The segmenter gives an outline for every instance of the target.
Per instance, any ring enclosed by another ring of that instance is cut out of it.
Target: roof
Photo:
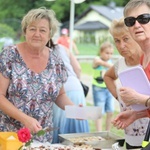
[[[113,7],[109,6],[97,5],[91,5],[88,9],[79,16],[77,17],[75,22],[76,22],[83,17],[89,12],[92,10],[93,10],[95,11],[109,20],[112,21],[112,20],[121,18],[123,15],[123,11],[124,7],[119,7],[115,6]]]
[[[88,21],[82,24],[78,25],[77,25],[73,28],[76,30],[80,30],[84,31],[91,30],[89,31],[93,30],[104,29],[108,29],[108,27],[102,23],[98,21]]]

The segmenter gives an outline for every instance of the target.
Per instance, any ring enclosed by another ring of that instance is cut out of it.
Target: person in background
[[[111,67],[113,65],[112,62],[111,58],[114,50],[113,47],[113,45],[109,42],[104,42],[101,46],[99,52],[98,51],[98,56],[94,58],[93,63],[94,75],[93,73],[92,86],[93,95],[94,105],[96,106],[100,106],[102,109],[102,114],[103,116],[106,112],[106,126],[105,130],[108,130],[109,132],[111,125],[111,121],[114,110],[114,102],[112,94],[109,91],[106,86],[105,82],[103,81],[103,77],[107,69]],[[96,120],[96,130],[98,131],[102,131],[102,118]]]
[[[126,26],[127,26],[132,37],[139,45],[140,46],[143,53],[140,60],[140,64],[141,64],[149,80],[150,80],[150,32],[150,1],[148,0],[130,0],[126,5],[124,9],[124,21]],[[125,104],[128,106],[135,104],[141,104],[146,105],[144,106],[150,107],[150,94],[148,95],[142,94],[137,92],[133,89],[125,87],[121,87],[123,88],[120,88],[120,95]],[[129,110],[121,113],[112,121],[113,125],[117,127],[118,128],[124,128],[128,126],[130,124],[136,119],[147,116],[148,117],[150,116],[150,112],[149,107],[148,110],[137,111],[133,111]],[[133,112],[132,116],[129,115]]]
[[[64,85],[64,89],[67,95],[70,99],[75,105],[80,105],[85,106],[86,104],[84,93],[79,78],[80,80],[81,69],[80,65],[76,58],[68,49],[61,45],[58,45],[58,50],[61,57],[67,69],[68,77],[68,78],[65,84]],[[82,120],[72,119],[66,118],[65,113],[65,112],[56,105],[53,106],[54,122],[54,127],[59,127],[59,130],[55,130],[53,136],[53,143],[59,143],[59,139],[58,134],[77,133],[87,133],[89,132],[89,128],[88,121],[86,120]]]
[[[140,46],[135,42],[131,36],[127,27],[125,26],[123,17],[122,19],[117,20],[113,20],[112,22],[109,30],[114,40],[115,45],[119,53],[122,57],[118,60],[116,62],[112,67],[108,69],[104,76],[104,80],[106,84],[106,85],[109,90],[119,103],[121,112],[122,111],[130,110],[133,108],[130,106],[127,107],[119,95],[118,90],[121,86],[121,84],[119,80],[116,79],[118,79],[118,74],[123,71],[134,66],[139,65],[140,61],[140,57],[142,54],[142,52]],[[128,149],[132,149],[141,148],[141,145],[144,138],[147,127],[147,125],[149,120],[148,118],[144,118],[136,121],[132,124],[129,127],[125,128],[125,134],[126,148]]]
[[[70,49],[70,44],[71,40],[69,36],[68,37],[69,32],[67,28],[63,28],[61,31],[61,36],[58,38],[57,43],[62,45],[69,49]],[[80,54],[79,53],[79,51],[74,41],[72,41],[72,47],[76,55]]]
[[[15,132],[21,128],[24,127],[28,128],[32,133],[36,133],[40,130],[49,127],[53,127],[53,112],[52,108],[54,103],[58,105],[61,109],[65,109],[65,105],[75,105],[69,99],[66,95],[63,85],[67,79],[67,71],[57,49],[52,49],[47,47],[46,44],[50,43],[51,39],[56,32],[58,27],[59,23],[56,18],[53,10],[49,10],[44,7],[39,8],[30,10],[23,18],[21,23],[23,32],[25,37],[25,41],[17,44],[13,46],[5,48],[5,50],[0,53],[0,119],[0,131],[13,131]],[[51,143],[53,137],[52,132],[47,132],[41,137],[35,136],[34,139],[39,141],[43,143],[47,142]]]

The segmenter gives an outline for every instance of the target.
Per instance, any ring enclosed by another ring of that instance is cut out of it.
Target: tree
[[[17,32],[20,32],[21,30],[20,22],[21,22],[23,16],[30,10],[34,8],[38,8],[43,6],[49,9],[53,9],[54,10],[59,21],[62,23],[69,21],[70,17],[70,0],[57,0],[52,2],[43,0],[0,0],[0,21],[1,23],[5,23],[12,26],[11,27]],[[93,4],[100,5],[108,5],[110,2],[110,0],[86,0],[84,3],[78,4],[75,5],[75,16],[77,16],[81,14],[84,11],[91,5]],[[117,6],[123,6],[130,0],[123,1],[117,0],[113,0],[115,1]]]
[[[1,10],[0,16],[0,20],[2,20],[6,18],[13,18],[21,20],[24,15],[31,9],[40,7],[45,6],[46,8],[53,9],[56,13],[57,17],[61,22],[70,20],[69,19],[70,13],[70,0],[57,0],[52,2],[43,0],[24,0],[26,1],[15,0],[15,3],[14,0],[0,0],[0,12]],[[80,4],[76,4],[76,16],[80,14],[85,10],[92,4],[103,5],[108,5],[110,2],[110,0],[86,0],[85,2]],[[117,0],[113,0],[115,1],[117,6],[123,6],[130,0],[123,1]]]
[[[14,29],[9,26],[5,24],[0,24],[0,38],[5,37],[10,37],[14,39],[16,35],[15,36],[15,31],[13,30]]]

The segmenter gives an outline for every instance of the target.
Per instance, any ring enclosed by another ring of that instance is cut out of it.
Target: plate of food
[[[28,150],[95,150],[91,147],[93,146],[85,145],[73,145],[75,146],[69,145],[64,145],[60,143],[61,144],[51,144],[47,142],[48,143],[33,142],[31,145],[30,149],[25,149]]]

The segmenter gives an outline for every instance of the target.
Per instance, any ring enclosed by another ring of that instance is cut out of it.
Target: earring
[[[50,41],[49,39],[48,45],[50,48],[51,44]]]

